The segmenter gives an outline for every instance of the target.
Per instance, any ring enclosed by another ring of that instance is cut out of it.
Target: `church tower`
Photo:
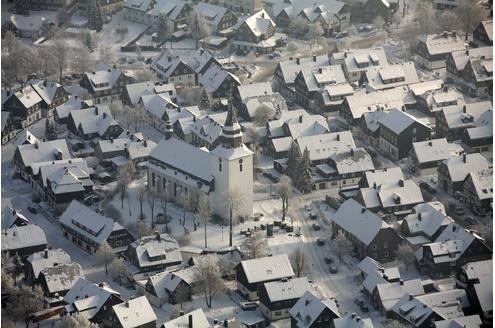
[[[242,199],[242,203],[234,214],[236,218],[240,216],[247,217],[251,216],[253,209],[253,152],[243,143],[241,127],[238,122],[235,110],[232,105],[230,98],[227,116],[222,132],[218,146],[211,150],[212,160],[211,170],[215,180],[215,187],[212,207],[217,214],[221,214],[224,218],[228,218],[229,213],[226,202],[226,196],[230,193],[238,193]]]

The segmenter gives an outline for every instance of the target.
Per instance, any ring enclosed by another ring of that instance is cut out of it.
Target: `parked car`
[[[453,211],[454,213],[458,215],[462,215],[465,214],[465,210],[461,205],[454,203],[450,203],[449,205],[449,209]]]
[[[368,313],[369,312],[369,308],[366,304],[362,304],[360,307],[361,311],[365,313]]]
[[[477,223],[476,220],[475,220],[470,216],[468,216],[464,218],[465,222],[470,225],[475,225]]]
[[[335,261],[332,260],[334,259],[332,258],[328,256],[324,258],[325,263],[327,264],[331,264]]]
[[[268,172],[263,172],[263,174],[262,175],[267,178],[271,181],[275,183],[278,183],[279,179],[279,178],[273,175],[272,173]]]
[[[258,305],[257,304],[256,302],[241,302],[241,306],[242,310],[249,311],[254,311],[256,310]]]
[[[313,225],[313,229],[316,231],[317,231],[321,230],[321,226],[318,224],[314,223]]]
[[[326,201],[332,208],[337,209],[340,207],[341,203],[340,199],[337,198],[332,196],[327,195],[325,199]]]
[[[429,184],[425,182],[421,182],[419,185],[420,188],[432,194],[436,194],[437,192],[437,190]]]
[[[330,270],[329,268],[330,273],[334,274],[338,273],[338,270],[336,266],[330,266]]]
[[[30,206],[28,206],[27,209],[30,213],[35,214],[39,213],[37,212],[39,211],[35,208]]]
[[[364,300],[360,298],[358,298],[354,300],[354,304],[355,304],[360,307],[363,305],[364,305]]]
[[[317,241],[317,245],[320,246],[324,246],[325,244],[325,240],[322,238],[318,238]]]
[[[301,230],[298,230],[295,234],[296,237],[298,237],[302,236],[302,234]]]
[[[371,32],[373,30],[373,26],[371,25],[366,25],[365,27],[364,25],[363,31],[366,32]]]
[[[310,211],[309,218],[312,220],[317,220],[318,218],[318,217],[315,213],[311,212]]]

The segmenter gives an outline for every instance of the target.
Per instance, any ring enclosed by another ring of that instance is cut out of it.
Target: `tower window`
[[[222,163],[220,157],[219,159],[219,170],[221,173],[222,169]]]
[[[152,173],[152,187],[155,187],[155,173]]]
[[[166,190],[166,180],[164,176],[163,181],[163,189]]]
[[[240,159],[239,162],[239,167],[241,173],[243,169],[243,159]]]

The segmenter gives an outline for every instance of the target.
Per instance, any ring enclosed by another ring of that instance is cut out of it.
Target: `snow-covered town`
[[[1,7],[1,327],[122,328],[465,328],[493,327],[493,43],[492,0],[2,0]]]

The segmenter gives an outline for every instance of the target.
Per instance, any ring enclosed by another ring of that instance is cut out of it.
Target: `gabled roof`
[[[44,268],[51,267],[58,265],[67,264],[71,263],[71,259],[70,255],[66,253],[63,249],[49,249],[44,251],[34,253],[29,256],[26,261],[31,265],[35,279],[38,279],[39,274]]]
[[[26,167],[31,167],[34,163],[46,162],[50,161],[57,160],[56,155],[61,153],[61,159],[69,159],[70,155],[65,138],[56,140],[48,141],[37,141],[32,144],[30,143],[18,145],[18,150],[23,162]]]
[[[149,113],[155,116],[159,119],[162,119],[167,110],[179,108],[177,107],[179,106],[172,102],[168,95],[162,94],[152,94],[148,95],[144,95],[141,97],[141,101],[145,110]]]
[[[379,187],[378,192],[381,203],[383,207],[391,207],[399,205],[414,204],[423,202],[422,194],[420,189],[413,180],[403,180],[403,186],[400,185],[400,181],[398,182],[383,184]]]
[[[328,133],[323,134],[298,137],[296,141],[302,154],[302,152],[307,148],[310,153],[310,159],[313,161],[326,159],[337,153],[348,151],[356,148],[352,134],[350,131],[344,131],[340,132]],[[273,139],[274,142],[279,139]]]
[[[161,264],[165,265],[183,261],[178,243],[174,238],[165,233],[163,233],[158,236],[154,235],[144,236],[134,241],[129,247],[135,250],[139,268]]]
[[[289,311],[292,319],[296,321],[298,327],[303,328],[310,327],[325,309],[329,309],[335,316],[339,317],[340,313],[336,299],[334,298],[323,300],[321,300],[308,290],[302,295],[296,303]]]
[[[354,313],[347,313],[346,315],[341,318],[335,319],[333,321],[333,326],[336,328],[373,328],[374,326],[371,319],[368,318],[364,319],[360,317]]]
[[[44,278],[49,293],[54,293],[67,291],[71,289],[74,285],[80,278],[84,277],[84,273],[82,268],[77,262],[71,262],[73,263],[62,264],[55,266],[43,268],[40,273]]]
[[[112,89],[115,83],[118,79],[123,73],[120,69],[114,68],[109,68],[91,72],[84,72],[84,74],[88,79],[91,84],[92,89],[95,91],[99,91]]]
[[[493,199],[493,169],[485,169],[487,170],[476,171],[468,173],[470,176],[475,189],[476,194],[479,199]]]
[[[447,168],[450,178],[453,182],[464,181],[469,172],[478,171],[490,168],[490,162],[483,156],[479,153],[472,153],[470,154],[464,154],[461,156],[453,156],[446,160],[442,162]]]
[[[337,62],[343,62],[344,68],[347,73],[359,71],[363,71],[371,67],[381,66],[381,67],[389,65],[384,49],[381,47],[374,47],[376,48],[358,49],[347,49],[343,51],[334,53],[333,52],[331,61],[332,63]]]
[[[6,206],[2,209],[1,214],[1,228],[2,230],[7,229],[9,229],[15,226],[15,222],[18,220],[22,222],[26,225],[30,222],[29,221],[19,210],[15,210],[9,206]]]
[[[137,327],[154,322],[156,322],[157,318],[150,304],[145,296],[141,296],[116,305],[115,304],[112,308],[115,315],[120,324],[124,328],[133,328]]]
[[[368,87],[374,90],[390,89],[389,88],[412,84],[419,82],[419,79],[413,62],[407,62],[405,63],[374,67],[368,68],[365,72],[366,80],[368,83]]]
[[[200,75],[198,80],[201,85],[209,92],[215,92],[229,76],[239,85],[240,83],[239,79],[233,74],[227,71],[221,67],[217,65],[212,65],[201,75]]]
[[[428,51],[430,55],[437,55],[451,53],[449,52],[460,50],[465,50],[466,46],[463,40],[454,32],[450,33],[448,32],[444,32],[440,34],[431,34],[424,37],[420,38],[421,42],[424,42]]]
[[[411,235],[421,234],[425,235],[431,239],[440,228],[449,225],[453,220],[449,217],[445,215],[445,210],[442,212],[440,211],[429,203],[423,203],[415,206],[412,213],[403,219],[406,224]]]
[[[143,12],[147,12],[150,7],[152,0],[127,0],[125,3],[125,7],[134,10]]]
[[[286,281],[278,281],[268,282],[264,284],[263,288],[266,290],[269,301],[273,303],[283,301],[289,300],[298,299],[306,292],[311,289],[307,277],[301,277],[297,278],[290,279]]]
[[[457,155],[461,153],[464,149],[458,144],[448,143],[445,138],[438,138],[440,139],[435,139],[417,142],[413,142],[413,150],[416,157],[419,163],[426,163],[440,161],[450,158],[453,155]]]
[[[238,85],[237,88],[239,94],[242,101],[243,101],[248,98],[254,97],[262,95],[271,95],[274,93],[271,86],[270,82],[257,82],[259,83],[244,84]]]
[[[413,95],[417,97],[422,95],[430,91],[439,90],[441,90],[444,86],[444,81],[440,79],[436,79],[438,80],[433,80],[429,81],[419,82],[408,86]]]
[[[212,65],[222,66],[213,55],[207,50],[203,48],[200,48],[193,53],[188,55],[189,56],[184,56],[184,60],[186,64],[198,74],[202,72],[207,67],[206,65],[211,62]],[[197,5],[209,5],[213,6],[218,7],[218,6],[202,2]]]
[[[62,119],[67,118],[72,111],[81,109],[85,107],[91,107],[93,103],[94,102],[90,99],[83,100],[76,95],[77,96],[70,96],[68,101],[63,104],[56,107],[55,106],[55,110],[56,116],[60,119]]]
[[[198,16],[206,19],[207,23],[215,26],[219,26],[218,25],[224,16],[228,9],[225,7],[212,4],[203,2],[199,2],[194,8],[194,9]]]
[[[469,127],[473,126],[475,121],[484,113],[492,109],[492,105],[490,101],[482,101],[480,102],[471,103],[456,105],[448,106],[441,108],[442,111],[449,129],[456,128]]]
[[[360,241],[366,245],[369,245],[374,239],[380,230],[383,229],[391,228],[391,226],[381,219],[379,216],[363,207],[353,199],[348,199],[343,203],[335,213],[333,221],[346,231],[354,236]]]
[[[295,17],[303,11],[307,12],[308,14],[312,12],[330,13],[335,14],[339,13],[345,5],[344,1],[328,0],[320,0],[318,4],[311,0],[267,0],[272,5],[274,17],[277,17],[283,11],[293,13]]]
[[[240,264],[246,275],[247,280],[250,284],[292,277],[295,275],[287,255],[285,254],[281,254],[275,256],[265,257],[242,261]]]
[[[422,125],[429,129],[430,128],[414,117],[406,112],[402,111],[398,109],[392,109],[386,116],[381,119],[380,124],[386,127],[397,134],[401,133],[406,129],[413,124],[417,123]]]
[[[10,17],[10,21],[18,30],[23,31],[30,31],[39,32],[40,29],[43,24],[46,20],[44,17],[38,16],[33,16],[15,15],[11,15]]]
[[[41,80],[36,83],[31,84],[34,89],[39,95],[47,105],[51,105],[51,104],[54,99],[56,92],[61,86],[59,83],[51,81],[43,80]]]
[[[479,316],[480,315],[475,314],[475,315],[466,316],[462,316],[458,318],[455,318],[446,320],[436,321],[434,324],[435,328],[477,328],[482,327],[482,322]]]
[[[392,283],[382,284],[378,284],[376,288],[382,304],[387,312],[399,301],[402,296],[406,294],[416,296],[425,294],[421,279],[413,279]]]
[[[177,318],[164,323],[162,328],[184,328],[189,326],[189,319],[192,315],[192,321],[194,325],[194,328],[209,328],[211,327],[205,314],[203,310],[200,308],[185,314]]]
[[[112,294],[115,295],[120,296],[120,293],[116,291],[111,288],[105,283],[101,283],[97,284],[89,281],[82,277],[81,276],[63,298],[65,304],[69,304],[88,297],[100,295],[108,295]]]
[[[460,71],[465,70],[466,66],[471,59],[478,58],[482,56],[486,58],[493,58],[493,46],[488,46],[486,47],[470,48],[466,50],[453,51],[451,54],[453,62],[457,70]]]
[[[259,36],[267,34],[270,27],[275,27],[276,25],[274,21],[270,17],[266,11],[262,9],[249,17],[244,21],[249,28],[255,36],[259,37]]]
[[[1,247],[2,252],[13,251],[31,247],[36,247],[44,245],[46,246],[47,242],[45,234],[43,230],[39,226],[30,224],[25,226],[17,227],[9,228],[11,229],[2,230]]]
[[[149,15],[156,16],[161,14],[166,15],[169,19],[173,21],[177,19],[185,7],[190,5],[186,2],[181,0],[158,0],[154,8],[149,11]]]
[[[293,84],[295,79],[297,75],[301,70],[305,71],[309,71],[316,68],[326,66],[329,64],[329,60],[328,55],[320,55],[322,56],[299,58],[301,59],[291,59],[279,62],[280,67],[285,84]]]
[[[132,105],[137,105],[141,97],[145,94],[164,94],[169,96],[169,98],[176,96],[176,91],[173,83],[166,83],[151,81],[146,81],[148,82],[143,82],[128,84],[125,87],[128,96]]]
[[[484,20],[486,21],[482,21],[481,24],[483,27],[490,41],[493,41],[493,20]]]
[[[369,171],[365,172],[365,178],[367,183],[369,187],[373,187],[375,183],[378,187],[379,186],[385,183],[389,183],[395,181],[404,180],[404,178],[401,167],[396,167],[386,168]]]
[[[11,97],[16,97],[22,104],[25,108],[30,108],[35,105],[39,103],[43,100],[31,85],[26,85],[28,86],[25,86],[21,89],[15,92]]]
[[[491,279],[493,266],[493,261],[491,258],[490,260],[478,261],[474,262],[470,262],[464,265],[462,268],[466,275],[469,280],[478,279],[482,279],[487,278]]]
[[[331,155],[330,158],[334,164],[339,174],[347,174],[352,173],[369,171],[374,169],[374,165],[371,157],[364,148],[358,148],[338,152]]]

